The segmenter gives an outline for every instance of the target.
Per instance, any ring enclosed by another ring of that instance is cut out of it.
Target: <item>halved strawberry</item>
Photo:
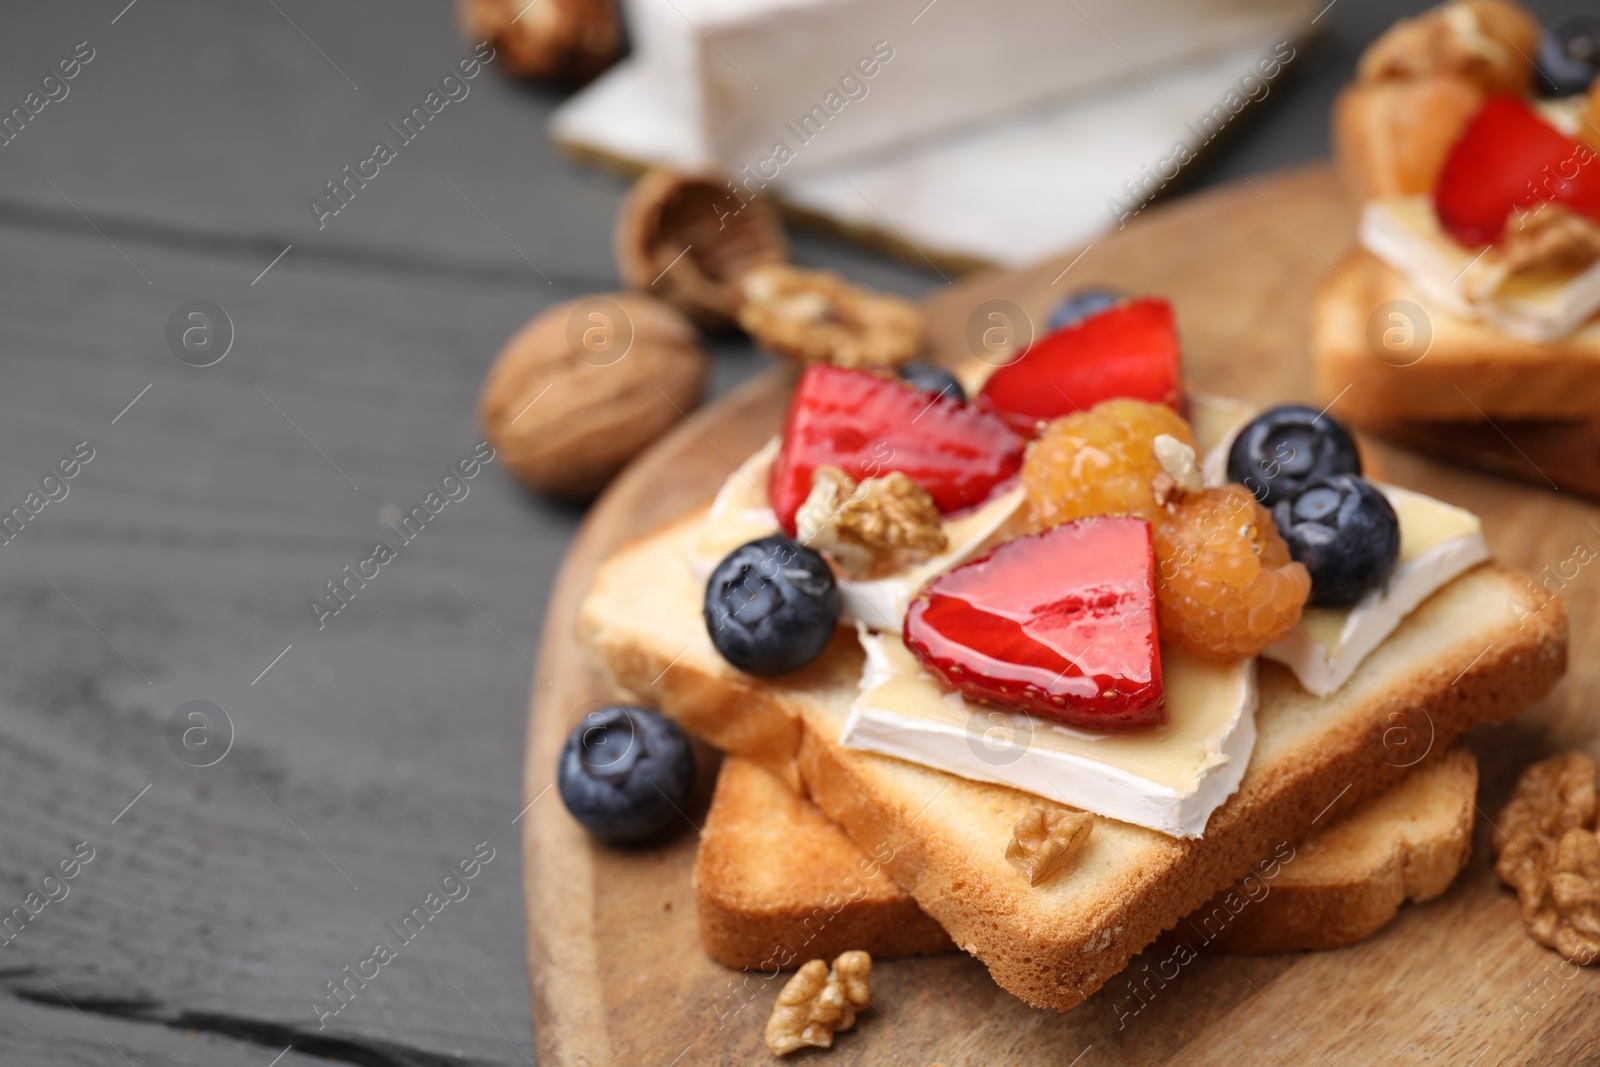
[[[1132,300],[1040,338],[1018,358],[993,372],[975,402],[1000,414],[1020,432],[1034,435],[1038,423],[1089,408],[1106,399],[1131,398],[1178,407],[1180,395],[1180,355],[1171,306],[1163,299]]]
[[[1458,241],[1470,247],[1499,241],[1512,209],[1547,202],[1556,203],[1594,219],[1600,219],[1600,170],[1594,150],[1549,125],[1529,104],[1519,98],[1504,96],[1491,99],[1472,119],[1446,159],[1434,190],[1434,205],[1443,228]]]
[[[1129,517],[1085,519],[1003,543],[986,556],[936,578],[910,606],[904,626],[904,643],[934,675],[970,700],[1098,729],[1126,729],[1158,725],[1166,721],[1157,633],[1151,529],[1145,520]]]
[[[781,451],[770,472],[769,499],[785,532],[795,534],[795,514],[810,493],[813,473],[821,465],[837,465],[859,481],[900,470],[930,494],[941,512],[957,511],[983,502],[999,484],[1013,477],[1021,466],[1024,442],[1000,419],[953,398],[936,395],[870,373],[826,365],[808,366],[797,384],[786,421]]]

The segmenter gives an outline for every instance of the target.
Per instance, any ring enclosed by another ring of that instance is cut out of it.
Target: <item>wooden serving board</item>
[[[1065,1013],[1035,1010],[995,986],[980,963],[964,955],[877,963],[873,973],[873,1009],[827,1053],[802,1053],[836,1065],[1150,1064],[1321,1063],[1557,1064],[1600,1060],[1600,968],[1577,972],[1525,936],[1514,897],[1491,873],[1490,826],[1524,763],[1566,746],[1596,747],[1595,691],[1600,662],[1586,653],[1600,598],[1600,568],[1581,568],[1565,583],[1573,634],[1572,674],[1519,721],[1471,737],[1483,769],[1478,830],[1472,864],[1444,898],[1404,909],[1398,920],[1362,945],[1327,952],[1240,959],[1206,952],[1179,969],[1159,941],[1089,1000]],[[786,398],[785,377],[760,378],[697,414],[633,464],[593,508],[571,549],[550,602],[528,738],[524,831],[528,944],[535,1036],[544,1066],[770,1063],[760,1035],[781,982],[712,963],[699,948],[690,875],[702,806],[689,812],[682,834],[660,848],[627,852],[592,844],[549,791],[558,751],[571,725],[610,693],[589,668],[572,623],[593,569],[615,547],[710,497],[732,467],[776,429]],[[1350,243],[1355,217],[1328,168],[1316,167],[1230,187],[1154,209],[1081,255],[1019,273],[980,276],[939,292],[927,304],[937,354],[951,360],[969,355],[969,321],[1015,304],[1037,321],[1056,295],[1093,282],[1168,296],[1176,305],[1189,379],[1197,388],[1263,403],[1310,398],[1304,327],[1311,284]],[[1575,545],[1600,546],[1600,509],[1578,500],[1425,459],[1368,441],[1386,477],[1480,513],[1495,554],[1535,572],[1572,573]]]

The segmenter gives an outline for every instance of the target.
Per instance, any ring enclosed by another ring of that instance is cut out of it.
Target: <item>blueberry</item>
[[[705,596],[704,617],[713,645],[731,665],[747,673],[765,676],[778,675],[803,667],[817,658],[830,641],[838,622],[842,602],[833,574],[819,553],[781,535],[773,535],[743,544],[722,560],[709,578]]]
[[[1314,479],[1326,475],[1361,474],[1361,462],[1353,439],[1343,427],[1329,416],[1307,406],[1291,404],[1271,408],[1255,418],[1238,433],[1229,450],[1227,466],[1228,479],[1249,489],[1265,507],[1296,493]]]
[[[1274,520],[1293,557],[1306,566],[1313,581],[1310,602],[1314,606],[1338,607],[1352,604],[1387,580],[1394,569],[1400,552],[1400,530],[1398,517],[1387,499],[1373,485],[1355,474],[1337,474],[1314,479],[1292,496],[1279,501],[1273,510]]]
[[[589,713],[571,732],[559,757],[557,778],[561,799],[574,818],[595,836],[615,844],[636,843],[651,839],[680,820],[694,783],[694,762],[689,740],[679,727],[655,711],[623,705],[611,705]]]
[[[1536,62],[1540,88],[1551,96],[1562,96],[1585,93],[1600,71],[1600,16],[1578,15],[1563,19],[1544,30],[1539,45]]]
[[[964,402],[968,399],[960,383],[950,371],[930,361],[917,360],[900,366],[897,373],[900,379],[918,389],[943,395]]]
[[[1118,291],[1104,288],[1087,288],[1068,295],[1053,306],[1047,318],[1048,330],[1052,332],[1074,325],[1111,308],[1128,299],[1127,295]]]

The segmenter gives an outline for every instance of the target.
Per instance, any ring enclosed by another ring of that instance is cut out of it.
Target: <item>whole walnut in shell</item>
[[[668,304],[640,294],[612,293],[562,303],[538,315],[509,340],[488,373],[480,400],[480,420],[484,433],[508,468],[525,484],[557,496],[580,499],[596,493],[624,464],[698,405],[710,365],[695,327]]]
[[[587,81],[610,66],[618,52],[620,36],[619,18],[611,0],[458,0],[458,15],[464,35],[485,40],[495,47],[498,61],[509,72],[519,76],[573,82]]]
[[[739,283],[745,273],[757,266],[787,261],[787,243],[778,218],[766,200],[745,198],[731,190],[727,181],[713,174],[697,174],[658,169],[647,172],[634,184],[619,211],[615,233],[615,253],[624,284],[667,300],[708,331],[731,327],[741,301]]]

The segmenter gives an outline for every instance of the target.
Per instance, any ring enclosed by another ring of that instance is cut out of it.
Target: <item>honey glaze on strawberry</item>
[[[933,675],[971,701],[1036,715],[1091,729],[1134,729],[1166,723],[1157,633],[1151,529],[1146,521],[1131,516],[1084,519],[1003,543],[986,556],[952,570],[934,580],[910,606],[904,628],[904,643]]]
[[[1000,418],[954,398],[933,395],[900,382],[861,371],[820,364],[808,367],[797,384],[784,428],[781,452],[772,467],[768,489],[770,502],[785,533],[795,535],[795,514],[811,492],[814,470],[825,464],[839,467],[859,481],[901,471],[929,493],[942,514],[977,506],[1019,471],[1025,442]]]

